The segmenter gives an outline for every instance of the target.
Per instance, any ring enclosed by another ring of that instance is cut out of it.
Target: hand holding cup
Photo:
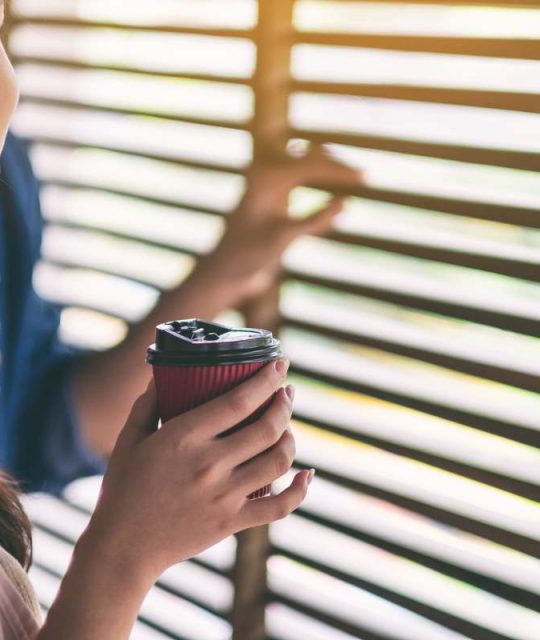
[[[103,484],[102,493],[87,535],[96,535],[101,550],[116,567],[137,567],[142,579],[155,580],[168,566],[189,558],[234,533],[283,518],[298,507],[305,497],[312,473],[302,470],[281,494],[257,500],[245,497],[262,485],[269,484],[286,473],[292,465],[295,454],[294,438],[289,428],[294,394],[292,387],[283,388],[288,365],[283,359],[267,365],[255,375],[230,391],[169,421],[157,430],[158,410],[154,381],[136,402],[114,450]],[[220,438],[216,437],[244,420],[273,395],[271,405],[253,425]]]

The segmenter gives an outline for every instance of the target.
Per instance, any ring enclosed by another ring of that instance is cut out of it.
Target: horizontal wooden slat
[[[449,526],[441,527],[439,522],[385,502],[336,485],[318,477],[298,515],[353,538],[371,544],[449,576],[476,585],[481,589],[506,598],[518,604],[540,611],[540,590],[538,586],[538,574],[540,570],[540,562],[536,559]]]
[[[324,94],[295,93],[291,96],[289,121],[293,127],[293,136],[308,138],[312,136],[340,144],[370,148],[380,147],[383,151],[413,155],[422,155],[440,157],[444,159],[478,164],[507,165],[512,168],[534,171],[537,167],[535,158],[540,150],[540,129],[535,115],[510,111],[450,105],[443,105]]]
[[[307,423],[316,424],[319,420],[328,431],[343,431],[349,438],[362,440],[363,436],[398,445],[415,451],[417,455],[427,454],[506,478],[510,482],[539,485],[540,453],[538,449],[466,427],[462,425],[382,400],[374,400],[372,396],[345,392],[338,386],[325,385],[312,379],[295,375],[293,379],[298,389],[297,416],[304,415]],[[401,366],[398,359],[394,364],[390,355],[379,354],[382,362],[389,363],[389,369]],[[342,350],[336,357],[347,361],[351,370],[359,368]],[[329,369],[334,371],[337,367],[329,358],[330,352],[324,353],[315,349],[321,355],[326,355]],[[357,353],[360,358],[373,359],[373,352],[361,350]],[[478,396],[486,396],[486,391],[480,383],[476,388]],[[287,341],[291,357],[298,354],[297,350]],[[417,377],[421,386],[422,372],[419,366]],[[452,386],[452,376],[448,377],[448,386]],[[521,397],[521,393],[517,392],[515,397]],[[389,386],[393,385],[389,375]],[[505,387],[499,387],[503,394]],[[409,388],[414,389],[414,382]],[[517,413],[514,419],[519,420]]]
[[[329,609],[323,610],[317,605],[313,606],[298,601],[288,595],[283,595],[280,584],[274,592],[270,592],[271,601],[278,606],[281,606],[299,615],[312,620],[325,626],[347,637],[352,637],[358,640],[393,640],[393,638],[385,633],[374,633],[361,622],[352,623],[346,620],[340,619],[333,610]]]
[[[85,264],[86,260],[81,260],[81,265],[70,257],[54,257],[44,258],[37,268],[50,273],[62,274],[66,283],[73,277],[77,280],[80,276],[82,283],[87,276],[90,280],[95,279],[96,283],[101,280],[104,284],[104,289],[110,285],[117,285],[119,280],[123,283],[137,287],[149,287],[155,291],[156,297],[162,292],[171,288],[163,289],[156,286],[154,282],[150,282],[148,277],[126,273],[123,269],[105,265],[93,264]],[[80,307],[108,313],[114,317],[129,321],[130,317],[137,305],[136,302],[128,312],[121,305],[117,308],[113,306],[109,308],[105,301],[98,301],[99,295],[94,292],[92,296],[94,304],[88,299],[88,305],[73,291],[73,300],[68,293],[69,288],[57,297],[52,293],[45,294],[45,287],[42,294],[52,301],[56,301],[59,306],[77,306],[80,301]],[[184,269],[177,279],[179,283],[183,281],[191,269]],[[132,322],[140,321],[144,316],[132,320]],[[149,313],[152,307],[148,307],[144,313]]]
[[[172,158],[166,154],[127,150],[123,147],[105,143],[101,144],[86,144],[78,142],[72,142],[64,138],[46,135],[46,133],[40,133],[33,136],[33,142],[51,147],[77,150],[82,148],[97,151],[125,153],[131,157],[152,160],[159,162],[168,162],[183,166],[187,168],[214,171],[219,171],[236,175],[242,174],[238,168],[208,161],[198,161],[185,157]],[[19,129],[19,133],[27,134]]]
[[[326,185],[312,184],[315,188],[322,187],[339,194],[350,195],[373,200],[377,202],[383,202],[441,212],[462,217],[467,217],[501,223],[540,229],[540,216],[537,209],[530,207],[524,207],[477,201],[460,198],[452,198],[393,189],[378,188],[372,186],[347,189],[328,183]]]
[[[412,140],[402,140],[377,136],[354,134],[344,134],[332,132],[318,132],[302,129],[291,129],[290,134],[291,138],[300,138],[314,143],[321,144],[331,143],[340,145],[355,146],[383,151],[424,157],[444,159],[459,162],[469,162],[474,164],[501,167],[531,171],[540,171],[540,154],[533,152],[474,147],[460,145],[428,143]]]
[[[158,582],[159,586],[173,594],[192,602],[213,613],[222,617],[227,618],[232,607],[233,597],[233,586],[230,580],[192,562],[183,562],[172,567],[161,576]]]
[[[519,35],[520,29],[527,25],[527,19],[538,19],[536,12],[540,7],[538,0],[385,0],[297,0],[297,13],[294,20],[299,26],[312,25],[313,30],[326,32],[343,31],[364,31],[363,23],[351,25],[346,21],[364,15],[370,27],[377,21],[393,22],[397,31],[411,31],[422,26],[438,34],[444,29],[462,29],[466,28],[468,32],[484,26],[485,12],[477,12],[476,9],[488,6],[498,9],[489,24],[491,31],[498,31],[502,28],[513,31],[512,35]],[[468,15],[471,25],[461,25],[461,19]],[[401,9],[400,20],[393,20],[395,11]],[[431,19],[435,17],[440,18],[443,24],[432,24]],[[511,25],[506,24],[512,17],[514,21]],[[423,5],[419,10],[417,5]]]
[[[408,597],[396,594],[390,590],[374,585],[367,581],[355,579],[350,586],[364,589],[370,593],[409,610],[426,620],[431,621],[450,631],[454,631],[459,634],[461,638],[468,638],[472,640],[514,640],[515,636],[509,636],[505,634],[495,633],[451,615],[433,609],[423,604],[419,604]],[[303,555],[298,555],[279,548],[275,550],[280,556],[302,564],[312,570],[318,570],[333,578],[344,581],[347,575],[334,568],[330,568],[318,561],[307,561]],[[282,598],[279,594],[274,594],[275,599],[291,606],[291,600],[286,597]],[[318,620],[318,615],[310,612]]]
[[[370,347],[405,356],[486,379],[538,392],[537,352],[540,345],[536,340],[507,333],[497,336],[496,331],[477,325],[454,321],[438,315],[420,313],[398,306],[380,303],[357,296],[343,294],[336,296],[330,289],[308,286],[289,282],[284,289],[281,307],[284,324],[343,341]],[[491,344],[497,338],[500,344],[498,351],[494,353]]]
[[[311,427],[305,423],[296,423],[300,459],[334,474],[341,473],[344,477],[348,475],[368,484],[376,481],[395,492],[404,491],[408,495],[417,498],[422,495],[425,502],[458,512],[465,517],[471,517],[534,539],[538,535],[530,525],[535,521],[538,504],[533,500],[524,500],[509,493],[496,490],[484,484],[480,484],[429,466],[386,453],[373,447],[361,444],[349,437],[343,437]],[[362,431],[361,420],[355,417],[351,424],[358,423],[358,427],[351,426],[352,430]],[[527,465],[527,455],[525,450],[522,464]],[[391,430],[386,429],[387,438],[392,439]],[[487,454],[490,450],[488,439],[485,448]],[[370,405],[367,401],[366,412],[370,411]],[[398,434],[400,426],[398,422],[396,430]],[[452,458],[450,449],[446,454]],[[455,459],[464,459],[458,454]],[[497,450],[494,442],[493,453]],[[341,457],[341,465],[336,461]],[[338,404],[336,413],[341,409]],[[327,423],[332,421],[326,416]],[[363,429],[370,429],[366,424]],[[419,444],[420,449],[426,447]],[[462,455],[470,454],[470,450]],[[484,469],[486,464],[480,464]],[[384,424],[381,430],[384,433]]]
[[[304,32],[296,32],[295,43],[327,45],[403,51],[412,51],[477,56],[531,60],[540,60],[540,46],[538,40],[528,39],[491,38],[487,37],[478,38],[452,37],[433,37],[422,35],[409,36],[390,34],[359,34]]]
[[[353,587],[339,580],[282,557],[274,556],[269,564],[269,578],[273,599],[324,623],[357,637],[388,640],[396,638],[412,639],[425,637],[431,640],[466,640],[462,636],[454,635],[440,626],[413,613],[360,589]]]
[[[127,279],[95,271],[73,268],[64,268],[41,262],[36,268],[34,277],[36,289],[41,296],[50,301],[63,306],[75,306],[105,313],[111,316],[119,318],[129,323],[138,323],[147,315],[157,302],[158,291],[150,286],[134,282]]]
[[[363,184],[345,189],[329,184],[314,184],[310,186],[378,201],[461,216],[481,219],[515,225],[538,227],[540,200],[536,188],[536,173],[531,171],[518,171],[505,168],[410,155],[343,145],[329,145],[329,150],[341,160],[364,174]]]
[[[465,6],[484,6],[510,8],[531,8],[535,9],[540,8],[540,4],[538,0],[451,0],[452,5]],[[331,0],[337,5],[341,4],[345,5],[350,4],[361,4],[364,2],[369,2],[369,4],[394,5],[398,5],[402,4],[407,5],[411,5],[411,0]],[[414,0],[414,5],[439,5],[448,6],[449,0]],[[307,4],[317,4],[317,0],[305,0]]]
[[[398,255],[406,255],[441,263],[452,264],[536,282],[536,271],[540,264],[540,237],[536,231],[512,225],[491,224],[486,221],[460,219],[441,213],[359,199],[350,199],[327,237],[346,244],[375,248]],[[297,198],[313,199],[313,206],[319,206],[320,193],[308,190],[296,191]]]
[[[42,253],[43,259],[51,263],[61,264],[65,266],[88,268],[97,271],[119,275],[133,281],[153,286],[162,289],[171,289],[177,286],[194,266],[193,257],[189,253],[148,246],[139,241],[117,238],[109,234],[57,225],[49,225],[44,235]]]
[[[505,256],[503,252],[498,255],[464,250],[458,245],[450,246],[428,246],[413,242],[401,241],[399,236],[385,237],[376,234],[370,235],[361,233],[355,234],[337,230],[327,234],[329,238],[343,243],[387,251],[396,254],[408,256],[471,268],[536,282],[540,282],[540,261],[521,259],[517,256]]]
[[[35,142],[45,142],[62,146],[78,147],[82,146],[126,153],[132,156],[179,163],[196,168],[216,169],[234,173],[248,165],[251,159],[251,139],[248,133],[240,130],[166,120],[162,118],[145,118],[136,116],[94,111],[90,109],[63,109],[26,102],[19,109],[15,127],[16,131]]]
[[[228,83],[197,81],[192,79],[153,77],[135,72],[119,72],[88,69],[69,69],[55,65],[23,63],[16,68],[22,99],[35,103],[63,108],[90,108],[94,110],[154,117],[159,116],[172,120],[214,125],[220,127],[246,129],[253,112],[253,94],[249,88]]]
[[[155,586],[148,594],[141,608],[140,618],[160,631],[173,634],[176,639],[188,638],[192,640],[229,640],[231,632],[229,624],[225,621],[199,607],[177,597]]]
[[[103,106],[94,104],[90,101],[81,101],[57,100],[34,95],[30,92],[26,92],[21,96],[20,103],[22,110],[27,106],[41,106],[61,110],[67,109],[78,110],[83,112],[89,109],[97,113],[114,114],[132,116],[143,118],[154,118],[159,115],[171,122],[183,123],[206,126],[216,126],[222,128],[240,131],[250,131],[251,126],[250,123],[234,122],[227,120],[219,120],[187,115],[178,116],[172,113],[164,113],[156,114],[155,112],[140,110],[133,108],[125,108],[110,106]],[[34,140],[38,136],[32,136]]]
[[[318,475],[322,478],[338,485],[387,502],[394,506],[408,510],[439,522],[446,526],[457,528],[463,531],[495,543],[507,546],[521,553],[530,555],[535,558],[540,557],[538,551],[538,542],[534,541],[529,538],[509,533],[500,529],[491,527],[472,519],[446,511],[442,506],[435,506],[423,503],[417,499],[394,493],[376,486],[372,481],[364,482],[354,481],[340,474],[329,472],[319,463],[317,469]],[[314,465],[312,460],[304,462],[301,457],[297,461],[297,465],[302,468],[310,468]]]
[[[240,38],[253,39],[255,32],[251,28],[240,29],[221,27],[216,28],[201,26],[188,26],[161,24],[130,23],[125,21],[110,21],[95,19],[73,18],[57,16],[46,16],[26,15],[19,17],[15,11],[12,17],[12,28],[16,28],[18,23],[27,25],[80,28],[88,27],[124,31],[176,34],[199,35],[228,38]]]
[[[423,262],[377,253],[367,249],[352,249],[348,251],[327,240],[309,239],[297,244],[286,257],[287,277],[303,282],[423,310],[536,336],[540,326],[539,307],[533,302],[537,297],[538,293],[534,286],[523,282],[502,281],[487,274],[479,274],[472,278],[472,272],[455,267],[447,271],[435,262]]]
[[[381,489],[395,496],[399,495],[462,517],[464,521],[475,521],[481,526],[486,526],[500,530],[502,544],[504,532],[513,535],[518,543],[520,539],[537,540],[540,534],[535,528],[540,507],[537,501],[524,499],[520,497],[433,467],[387,453],[373,447],[358,443],[351,439],[322,431],[306,423],[296,422],[292,424],[296,428],[299,462],[303,467],[310,462],[323,473],[334,476],[342,474],[338,484],[347,481]],[[540,556],[539,546],[529,555]],[[515,546],[517,550],[527,551]]]
[[[439,313],[466,320],[528,335],[537,336],[540,331],[540,321],[535,319],[503,312],[499,310],[487,311],[476,309],[457,303],[453,303],[443,300],[433,301],[425,297],[411,293],[380,289],[374,284],[355,284],[327,277],[323,277],[300,272],[296,270],[289,270],[288,277],[306,283],[324,287],[330,287],[337,291],[356,294],[416,309]]]
[[[317,387],[311,390],[302,387],[300,379],[292,378],[301,389],[295,411],[295,418],[330,433],[336,434],[405,458],[420,462],[532,500],[540,501],[540,489],[534,465],[540,455],[532,449],[523,448],[521,452],[515,444],[507,440],[476,436],[456,426],[438,424],[434,419],[431,425],[425,415],[418,414],[418,422],[426,429],[447,429],[440,436],[441,443],[437,446],[430,438],[405,427],[396,412],[388,411],[388,420],[394,419],[393,430],[389,430],[384,422],[379,426],[377,419],[372,422],[367,418],[345,419],[344,410],[348,407],[355,415],[368,413],[372,402],[367,398],[360,396],[356,402],[340,403],[337,391],[334,398],[331,393],[324,393]],[[321,409],[324,400],[334,404],[334,415]],[[503,458],[506,444],[508,449],[507,458]],[[305,401],[304,397],[311,398],[311,405]],[[317,391],[321,400],[317,402]],[[454,450],[453,445],[462,448]],[[483,449],[479,449],[483,440]],[[500,458],[505,461],[501,465]]]
[[[137,197],[152,203],[183,207],[210,213],[226,213],[235,206],[242,194],[245,179],[239,174],[212,170],[198,170],[170,161],[162,162],[142,157],[90,148],[61,145],[41,144],[32,146],[32,159],[38,176],[42,181],[59,186],[89,188],[107,193]],[[212,184],[214,188],[209,190],[207,184]]]
[[[293,364],[291,371],[310,378],[317,381],[350,391],[363,394],[386,401],[391,402],[447,420],[457,422],[496,435],[509,438],[530,446],[536,447],[540,446],[537,430],[513,424],[497,418],[484,418],[480,416],[471,414],[462,409],[450,409],[430,403],[426,400],[417,400],[408,396],[397,394],[390,390],[386,390],[367,383],[352,382],[343,378],[304,367],[298,364]]]
[[[78,539],[88,524],[88,516],[80,511],[74,508],[62,501],[52,496],[37,494],[29,494],[23,498],[24,507],[30,518],[34,524],[42,529],[51,533],[57,538],[67,543],[72,543]]]
[[[323,336],[381,350],[415,359],[446,368],[525,389],[538,393],[540,384],[537,376],[489,364],[475,361],[473,353],[468,358],[452,355],[447,356],[443,354],[429,351],[427,348],[417,347],[381,336],[375,336],[367,334],[353,334],[331,327],[320,326],[312,322],[298,319],[291,320],[285,316],[284,326],[317,333]]]
[[[85,229],[105,232],[112,237],[128,240],[136,239],[144,242],[146,246],[167,249],[175,249],[189,255],[197,256],[208,252],[214,247],[222,232],[224,225],[219,212],[199,212],[179,207],[170,207],[144,202],[137,198],[113,195],[89,189],[68,189],[49,185],[42,190],[41,198],[43,213],[48,222],[69,229]]]
[[[303,44],[294,46],[292,65],[293,78],[297,81],[313,82],[329,87],[335,84],[354,91],[356,86],[361,87],[375,85],[379,90],[399,88],[412,90],[433,90],[436,102],[439,91],[468,90],[471,96],[477,96],[481,93],[490,94],[522,94],[533,97],[538,94],[538,86],[535,80],[540,65],[538,61],[464,56],[445,54]],[[465,19],[461,23],[469,26],[469,20]],[[490,20],[494,12],[489,11]]]
[[[287,607],[277,604],[272,604],[267,608],[266,615],[267,628],[269,633],[268,640],[295,640],[308,637],[312,640],[354,640],[353,636],[344,633],[334,628],[318,622]],[[361,640],[368,640],[368,636],[362,635]],[[355,635],[356,640],[360,638]]]
[[[356,83],[336,83],[301,80],[296,80],[293,86],[293,90],[316,94],[328,94],[387,99],[430,103],[510,110],[519,112],[540,113],[540,94],[481,90],[474,91],[469,89],[449,88],[443,88],[431,86],[421,86]]]
[[[432,620],[471,637],[486,640],[498,634],[505,639],[534,640],[536,627],[540,622],[540,614],[529,611],[522,606],[506,602],[502,599],[470,585],[449,579],[431,570],[409,562],[316,524],[303,521],[292,516],[288,521],[274,527],[272,537],[278,553],[358,587],[363,588],[423,615]],[[467,598],[462,597],[464,592],[468,594]]]
[[[9,46],[15,61],[20,57],[48,62],[62,61],[107,69],[123,68],[141,71],[145,70],[172,76],[199,74],[210,76],[249,79],[253,73],[256,49],[251,40],[192,34],[153,33],[149,31],[69,27],[21,24],[10,31]]]
[[[70,233],[79,233],[83,231],[96,232],[105,232],[104,236],[108,239],[124,241],[132,243],[133,239],[133,235],[128,232],[117,231],[104,228],[97,228],[92,224],[78,223],[63,222],[55,224],[55,230],[65,234],[66,241]],[[198,257],[201,253],[187,246],[175,246],[172,242],[168,243],[164,242],[145,240],[143,246],[164,250],[169,250],[174,247],[182,254],[187,256]],[[59,259],[60,254],[70,252],[70,249],[63,245],[60,252],[53,251],[45,252],[51,260]],[[142,278],[133,278],[141,282],[153,282],[152,278],[147,278],[145,273]],[[65,260],[66,264],[71,263],[76,266],[79,262]],[[164,278],[168,278],[171,274],[162,274]],[[87,263],[83,266],[90,266],[94,267],[94,264]],[[82,258],[80,266],[87,262]]]
[[[104,314],[120,322],[125,323],[127,327],[137,326],[152,310],[159,295],[158,291],[152,291],[154,299],[152,304],[137,291],[132,300],[124,304],[114,299],[113,289],[121,290],[124,285],[145,286],[136,281],[118,277],[105,271],[87,270],[65,267],[62,263],[42,262],[36,266],[37,281],[36,290],[40,296],[60,308],[76,308],[86,312]],[[91,287],[91,293],[80,291],[81,287]],[[52,282],[57,278],[57,286]]]
[[[78,179],[73,179],[68,176],[65,180],[55,173],[52,172],[47,174],[46,179],[42,179],[42,183],[46,183],[46,189],[58,189],[62,191],[91,192],[98,196],[126,199],[133,198],[136,194],[136,201],[144,203],[151,206],[155,205],[159,207],[185,209],[191,211],[218,217],[223,217],[226,213],[217,207],[198,205],[194,203],[173,198],[168,199],[165,193],[163,197],[142,193],[137,193],[128,188],[116,188],[97,182],[93,184],[91,180],[87,181],[82,178]]]
[[[244,86],[251,86],[251,81],[249,77],[238,75],[224,75],[185,70],[180,73],[176,71],[168,71],[163,69],[141,68],[132,65],[101,62],[89,62],[81,60],[65,60],[51,55],[45,52],[41,55],[29,55],[21,51],[10,56],[15,65],[26,64],[48,64],[53,65],[57,68],[73,71],[109,71],[121,73],[135,73],[141,76],[165,79],[176,79],[180,77],[185,79],[215,82]]]
[[[106,351],[119,345],[126,338],[128,331],[127,322],[101,312],[92,311],[73,306],[62,309],[60,319],[59,338],[65,343],[76,349],[87,351]]]
[[[151,7],[148,3],[136,0],[131,4],[129,15],[125,11],[125,6],[121,0],[100,0],[84,6],[83,10],[70,0],[51,0],[46,4],[38,0],[15,0],[12,4],[19,18],[38,17],[45,19],[54,17],[91,20],[107,20],[120,24],[128,23],[132,25],[141,24],[174,24],[180,26],[196,26],[247,28],[254,26],[257,18],[257,7],[256,0],[230,0],[226,6],[219,0],[200,0],[196,3],[183,0],[163,0],[157,5]]]
[[[314,335],[307,339],[309,334],[293,334],[283,340],[286,351],[292,362],[292,368],[296,373],[323,383],[397,404],[447,420],[538,447],[540,433],[534,411],[535,395],[499,385],[445,372],[430,366],[424,367],[396,356],[385,356],[384,352],[356,347],[349,348],[346,343],[324,340]]]

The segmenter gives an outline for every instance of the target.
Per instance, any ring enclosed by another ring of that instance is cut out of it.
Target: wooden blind
[[[34,141],[33,157],[44,184],[44,206],[49,225],[36,282],[44,294],[66,305],[62,328],[67,339],[102,349],[121,339],[126,326],[142,318],[162,290],[178,284],[200,253],[210,250],[243,187],[243,171],[252,158],[283,152],[291,140],[328,143],[339,158],[365,171],[365,184],[351,193],[346,209],[327,238],[303,238],[286,253],[283,278],[273,291],[285,351],[291,357],[297,393],[298,464],[319,470],[304,508],[266,533],[258,530],[239,540],[235,569],[191,563],[234,591],[221,609],[207,601],[212,588],[196,591],[197,579],[174,586],[175,602],[233,623],[236,640],[267,637],[271,640],[537,640],[540,636],[540,365],[540,181],[540,2],[291,0],[241,1],[163,0],[159,3],[82,0],[15,0],[10,45],[21,79],[23,98],[16,128]],[[297,190],[290,206],[299,213],[308,212],[336,189],[322,183]],[[175,638],[215,637],[168,625],[143,612],[142,624]],[[269,299],[248,310],[248,322],[268,312]],[[44,562],[37,567],[45,584],[50,572]],[[242,618],[242,602],[251,604],[247,625]],[[234,631],[229,625],[214,632],[226,638]]]
[[[269,581],[274,600],[269,609],[268,622],[272,639],[323,638],[530,640],[540,635],[540,563],[538,347],[539,290],[538,215],[538,119],[540,3],[451,2],[338,2],[307,0],[296,2],[289,107],[290,137],[332,144],[337,156],[365,170],[365,186],[357,190],[329,238],[305,238],[289,252],[281,302],[283,338],[293,359],[298,392],[297,417],[300,462],[319,469],[319,478],[301,512],[273,528]],[[321,192],[298,193],[300,207],[315,201]]]

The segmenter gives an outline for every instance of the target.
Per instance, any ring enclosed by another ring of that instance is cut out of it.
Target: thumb
[[[330,201],[328,205],[315,214],[303,219],[292,222],[293,230],[295,236],[304,235],[319,235],[323,234],[331,229],[334,218],[343,210],[345,199],[340,196],[336,196]]]
[[[133,406],[123,429],[120,434],[117,445],[123,448],[133,446],[142,441],[156,430],[159,418],[158,411],[156,390],[154,380],[151,379],[145,391],[138,397]]]

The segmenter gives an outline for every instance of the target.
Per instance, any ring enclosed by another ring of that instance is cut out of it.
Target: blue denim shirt
[[[39,187],[33,174],[24,143],[9,134],[0,162],[0,468],[9,472],[22,482],[25,489],[58,492],[69,482],[79,477],[103,472],[103,461],[94,457],[82,442],[70,391],[70,371],[76,361],[85,355],[62,344],[58,339],[59,309],[38,296],[32,286],[33,267],[39,258],[43,223],[39,202]]]

